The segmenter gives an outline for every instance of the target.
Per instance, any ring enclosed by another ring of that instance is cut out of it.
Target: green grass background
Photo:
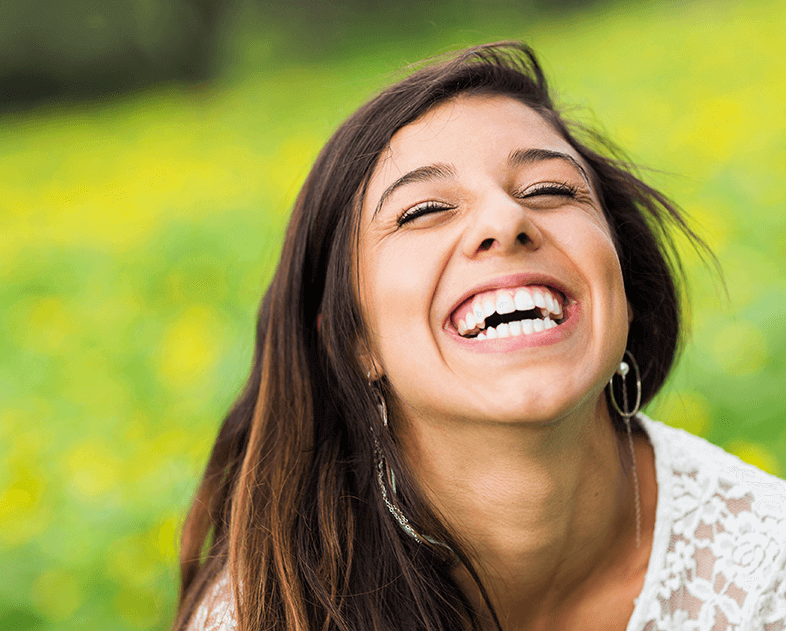
[[[561,100],[582,119],[598,123],[639,162],[653,169],[644,175],[683,205],[724,264],[729,297],[685,243],[693,333],[677,370],[650,414],[703,436],[767,470],[782,476],[786,466],[783,393],[786,385],[786,11],[784,0],[604,4],[567,14],[531,15],[503,3],[461,6],[461,11],[419,18],[412,31],[391,33],[370,23],[319,57],[278,55],[287,32],[243,15],[223,51],[226,72],[212,84],[185,89],[163,88],[95,102],[43,106],[0,119],[0,568],[0,629],[164,629],[171,622],[176,595],[177,533],[221,418],[243,381],[249,366],[255,308],[277,259],[288,209],[319,148],[343,118],[380,87],[399,77],[402,65],[470,44],[507,38],[525,39],[539,52]]]

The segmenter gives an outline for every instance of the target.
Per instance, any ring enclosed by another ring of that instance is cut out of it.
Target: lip
[[[443,329],[454,333],[454,328],[451,322],[451,318],[456,309],[472,296],[485,291],[532,285],[542,285],[550,287],[561,292],[565,298],[564,308],[568,309],[574,300],[563,282],[547,274],[532,272],[520,273],[495,278],[480,284],[467,291],[452,305],[443,324]]]

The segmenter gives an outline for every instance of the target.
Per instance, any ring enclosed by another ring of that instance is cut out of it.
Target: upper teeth
[[[562,318],[562,295],[553,295],[552,291],[544,287],[522,287],[515,289],[502,289],[476,296],[465,316],[456,323],[459,334],[463,336],[477,333],[485,328],[485,320],[494,313],[507,314],[517,311],[539,310],[542,319],[499,324],[495,331],[492,327],[477,336],[481,339],[488,337],[504,337],[510,335],[528,334],[556,326],[554,319]]]

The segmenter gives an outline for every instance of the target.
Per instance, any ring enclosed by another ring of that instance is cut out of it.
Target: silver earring
[[[641,403],[642,389],[640,373],[638,365],[630,351],[626,350],[625,354],[629,359],[634,369],[637,391],[636,400],[633,411],[627,410],[629,405],[626,378],[630,371],[630,366],[625,360],[621,361],[615,374],[620,376],[622,380],[621,386],[623,397],[623,409],[621,409],[615,398],[613,386],[613,376],[609,383],[611,400],[613,405],[618,413],[624,418],[629,418],[635,415],[638,411]]]
[[[447,545],[429,536],[418,533],[412,526],[395,501],[396,495],[396,478],[393,469],[389,467],[378,440],[375,434],[374,438],[376,465],[376,475],[382,498],[388,510],[403,531],[419,543],[427,542],[446,549],[456,558],[455,552]],[[388,428],[388,418],[386,405],[384,397],[378,389],[374,388],[378,401],[378,405],[384,428]],[[388,483],[392,493],[392,498],[388,491]]]
[[[423,543],[423,537],[410,525],[409,521],[395,502],[396,488],[395,473],[389,468],[376,435],[374,436],[377,479],[383,501],[391,514],[399,525],[405,532],[419,543]],[[384,397],[376,387],[374,389],[378,407],[384,428],[388,428],[388,418],[386,405]],[[386,482],[386,477],[394,498],[391,499]]]
[[[621,378],[621,386],[623,402],[623,409],[619,407],[614,394],[614,375],[609,382],[609,393],[613,406],[624,420],[632,462],[636,519],[636,547],[639,548],[641,544],[641,507],[640,492],[637,468],[637,461],[634,446],[630,419],[638,412],[641,403],[642,389],[640,373],[636,360],[630,351],[626,350],[625,355],[630,361],[634,369],[637,390],[635,404],[632,411],[628,411],[629,403],[626,378],[630,371],[630,365],[625,360],[621,361],[615,373]]]
[[[386,405],[384,397],[378,389],[376,392],[378,400],[378,407],[382,419],[383,427],[387,429],[388,427],[388,417]]]

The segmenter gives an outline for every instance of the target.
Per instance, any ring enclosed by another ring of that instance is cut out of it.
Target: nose
[[[514,198],[502,190],[497,193],[479,202],[474,212],[468,214],[468,226],[464,239],[463,249],[467,257],[474,258],[488,254],[506,255],[528,250],[535,251],[543,245],[543,236],[530,209],[525,208]]]

